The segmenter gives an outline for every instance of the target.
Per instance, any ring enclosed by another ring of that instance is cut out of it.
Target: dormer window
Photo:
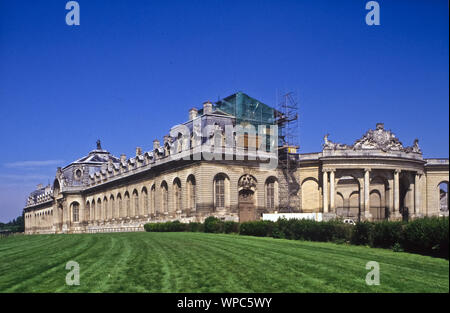
[[[75,177],[77,180],[81,179],[82,175],[82,170],[80,169],[76,169],[75,173]]]

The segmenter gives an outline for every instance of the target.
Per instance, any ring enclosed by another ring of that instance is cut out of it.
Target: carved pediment
[[[418,145],[418,139],[415,140],[412,147],[404,147],[402,143],[398,139],[392,131],[384,129],[384,123],[378,123],[375,129],[368,130],[361,138],[355,141],[353,145],[348,145],[339,143],[335,143],[329,140],[328,139],[328,133],[324,138],[323,150],[345,150],[349,149],[356,150],[381,150],[385,152],[392,151],[399,151],[409,153],[422,153],[420,148]]]
[[[398,151],[403,151],[404,149],[402,144],[390,130],[384,130],[384,124],[378,123],[375,130],[370,130],[361,138],[354,142],[353,149],[357,150],[374,149],[379,149],[383,151],[389,151],[387,150]]]

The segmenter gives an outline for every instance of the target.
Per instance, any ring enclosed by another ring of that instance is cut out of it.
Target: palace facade
[[[155,138],[152,151],[143,152],[138,146],[135,156],[128,158],[124,155],[116,157],[101,147],[100,141],[89,154],[57,170],[53,184],[45,187],[39,186],[27,199],[24,212],[26,234],[47,233],[80,233],[134,231],[142,230],[145,223],[174,220],[185,222],[203,221],[207,216],[215,216],[224,220],[243,221],[260,219],[264,213],[286,212],[323,213],[324,219],[339,218],[351,218],[355,220],[396,220],[448,214],[449,159],[424,159],[417,140],[407,148],[381,123],[350,145],[331,142],[325,135],[322,152],[299,154],[294,147],[279,145],[277,127],[283,118],[282,113],[240,92],[214,103],[204,102],[202,109],[189,109],[189,121],[172,128],[161,143]]]

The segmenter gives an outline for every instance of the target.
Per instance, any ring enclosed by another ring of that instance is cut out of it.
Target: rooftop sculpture
[[[417,153],[421,154],[422,152],[418,144],[418,139],[415,139],[412,147],[404,147],[402,144],[391,130],[386,130],[383,123],[377,123],[376,128],[368,130],[361,138],[355,141],[353,145],[342,144],[333,142],[328,139],[329,134],[325,134],[323,148],[325,150],[382,150],[383,152],[394,151],[398,151],[408,153]]]

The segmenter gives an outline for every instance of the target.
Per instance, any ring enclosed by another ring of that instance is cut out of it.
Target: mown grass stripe
[[[449,261],[406,253],[397,253],[387,250],[356,246],[221,234],[189,233],[117,233],[111,234],[47,235],[14,237],[0,240],[0,292],[449,292]],[[365,281],[366,271],[365,264],[370,260],[379,261],[381,270],[381,286],[366,286]],[[65,281],[65,265],[70,259],[80,263],[80,286],[66,286]]]

